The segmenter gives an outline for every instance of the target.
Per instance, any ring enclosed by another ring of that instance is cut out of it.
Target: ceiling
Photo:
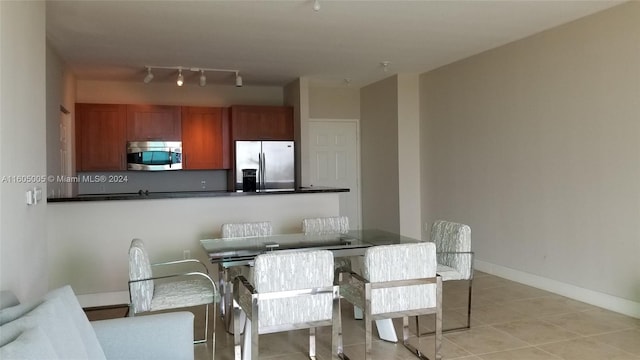
[[[231,0],[187,1],[71,1],[47,0],[47,38],[79,80],[142,81],[146,73],[145,66],[174,66],[239,70],[246,86],[282,86],[300,77],[308,77],[311,83],[323,86],[362,86],[397,73],[421,73],[619,4],[624,1],[572,0],[495,1],[470,0],[412,1],[319,0],[320,10],[314,11],[314,0],[262,1]],[[207,73],[209,83],[234,84],[232,73]],[[156,70],[154,81],[176,81],[176,71]],[[197,83],[198,74],[186,71],[186,83]],[[388,60],[387,72],[380,64]]]

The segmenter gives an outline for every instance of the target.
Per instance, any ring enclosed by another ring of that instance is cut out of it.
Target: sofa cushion
[[[45,359],[52,360],[61,358],[56,353],[50,341],[40,328],[36,327],[24,331],[13,341],[1,347],[0,348],[0,359]]]
[[[19,304],[19,302],[17,298],[13,292],[9,290],[1,290],[0,293],[0,309],[5,309],[3,308],[14,306]]]
[[[62,300],[62,304],[65,311],[77,330],[83,343],[89,359],[96,360],[106,360],[105,355],[97,338],[94,330],[81,306],[78,301],[70,285],[65,286],[51,291],[45,296],[45,299],[52,299],[57,298]]]
[[[0,325],[7,323],[17,319],[22,316],[31,311],[37,306],[41,304],[44,300],[38,299],[13,306],[7,307],[0,310]]]
[[[13,321],[0,326],[0,347],[16,339],[24,331],[38,327],[46,335],[53,347],[58,357],[65,359],[87,359],[88,355],[80,335],[69,314],[61,297],[55,297],[46,300],[30,312],[19,318]]]

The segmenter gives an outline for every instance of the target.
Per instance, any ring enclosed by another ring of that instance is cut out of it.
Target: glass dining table
[[[334,258],[338,258],[364,255],[366,249],[373,246],[421,242],[421,240],[377,229],[366,229],[362,230],[353,230],[343,234],[306,234],[300,233],[231,238],[203,239],[199,241],[213,264],[218,264],[220,268],[228,268],[252,264],[256,256],[273,251],[299,251],[323,249],[332,251]],[[397,343],[397,336],[390,320],[376,320],[377,329],[381,339]],[[226,322],[227,326],[232,323],[228,318]]]
[[[212,263],[220,263],[228,267],[250,264],[257,255],[273,251],[297,251],[325,249],[332,251],[335,258],[364,255],[365,249],[372,246],[420,242],[420,240],[381,230],[368,230],[353,230],[343,234],[307,234],[300,233],[232,238],[202,239],[200,242]]]

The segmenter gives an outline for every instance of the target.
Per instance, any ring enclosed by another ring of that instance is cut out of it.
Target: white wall
[[[45,75],[45,2],[18,2],[0,1],[0,176],[46,175],[46,140]],[[26,206],[25,191],[39,185],[46,196],[46,184],[16,183],[8,180],[0,183],[0,288],[13,290],[21,301],[42,295],[48,288],[48,279],[46,219],[46,203],[30,206]]]
[[[141,77],[140,82],[97,81],[78,80],[77,85],[77,103],[143,104],[201,106],[259,105],[283,105],[283,87],[267,86],[250,86],[236,87],[232,85],[216,85],[210,84],[202,88],[196,84],[186,83],[181,88],[172,82],[167,83],[155,82],[144,84]]]
[[[479,262],[590,290],[614,298],[627,300],[627,312],[640,316],[640,269],[638,262],[640,247],[640,2],[630,2],[625,4],[438,69],[421,76],[422,153],[424,172],[423,186],[424,222],[444,218],[469,224],[472,229],[473,247]]]
[[[128,271],[128,248],[133,238],[140,238],[144,240],[153,262],[182,258],[184,249],[189,249],[192,256],[207,262],[205,253],[199,243],[199,239],[220,237],[220,228],[223,223],[253,221],[272,221],[274,233],[292,233],[301,231],[301,220],[306,217],[334,216],[339,214],[338,193],[322,194],[293,194],[176,199],[49,203],[48,228],[50,288],[69,283],[77,294],[84,294],[127,291]],[[218,271],[210,265],[210,271]]]
[[[398,85],[396,75],[361,88],[361,119],[360,123],[361,135],[361,168],[362,222],[363,228],[377,228],[394,232],[400,232],[399,212],[398,145]]]
[[[351,87],[309,87],[309,118],[314,119],[360,119],[360,89]]]
[[[419,74],[397,74],[398,87],[398,107],[398,192],[399,212],[400,234],[418,239],[422,239],[421,190],[420,130]]]

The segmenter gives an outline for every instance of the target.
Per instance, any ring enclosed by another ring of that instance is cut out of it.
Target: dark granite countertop
[[[255,192],[229,191],[195,191],[173,192],[149,192],[148,194],[130,193],[94,194],[79,195],[75,197],[63,198],[48,198],[46,202],[53,203],[59,202],[98,201],[125,200],[169,199],[172,198],[192,198],[215,197],[244,196],[255,196],[276,195],[299,194],[350,192],[350,190],[346,188],[314,187],[303,187],[295,189],[268,190]]]

